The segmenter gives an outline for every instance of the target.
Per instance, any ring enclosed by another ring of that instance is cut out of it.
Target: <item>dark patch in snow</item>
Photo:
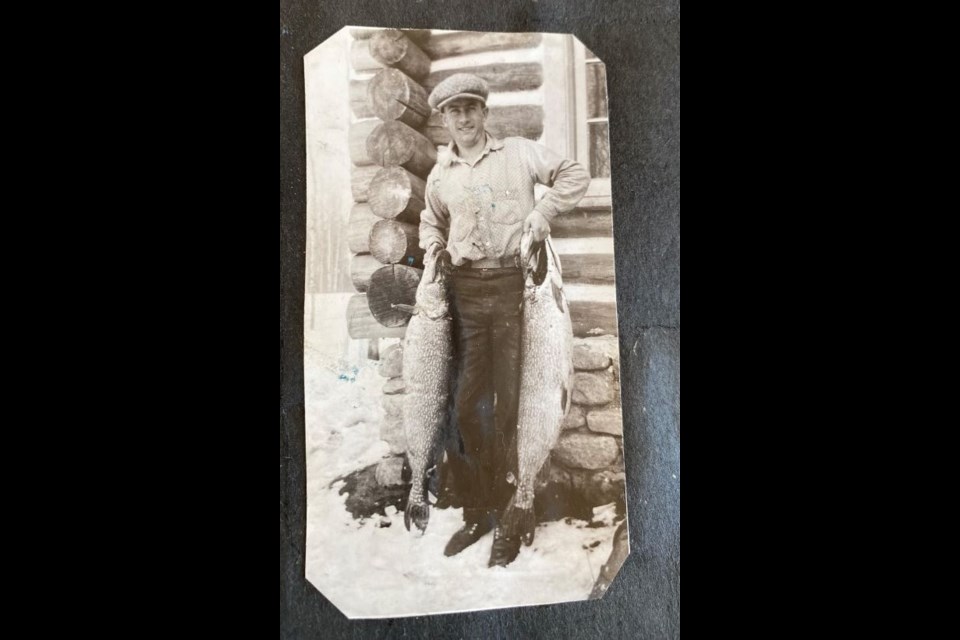
[[[343,481],[343,486],[338,490],[340,495],[347,494],[345,505],[353,518],[368,518],[374,515],[386,515],[385,510],[387,506],[393,505],[399,511],[405,511],[410,485],[408,473],[404,475],[404,484],[384,487],[378,484],[376,480],[376,472],[377,464],[373,464],[337,479],[333,482]]]

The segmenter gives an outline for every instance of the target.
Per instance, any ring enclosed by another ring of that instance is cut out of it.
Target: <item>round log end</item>
[[[409,322],[410,314],[393,308],[394,304],[414,305],[416,300],[415,295],[423,270],[401,265],[387,265],[379,269],[372,274],[367,295],[367,300],[371,314],[381,325],[389,327],[399,327],[404,326]]]
[[[372,131],[366,139],[366,148],[368,157],[381,166],[388,167],[402,165],[410,160],[415,152],[415,138],[412,134],[417,133],[399,121],[389,121],[378,124]]]
[[[374,176],[370,183],[369,194],[369,203],[371,211],[379,217],[390,220],[394,219],[406,210],[412,196],[412,188],[408,173],[402,167],[394,166],[380,169]]]
[[[382,121],[398,120],[404,113],[407,105],[410,101],[410,95],[405,74],[395,68],[381,70],[370,82],[368,88],[368,100],[373,110]]]
[[[383,121],[399,120],[416,129],[422,127],[432,112],[428,104],[426,91],[403,71],[391,67],[381,71],[370,81],[367,90],[367,101],[371,110]]]
[[[406,250],[406,237],[399,225],[387,220],[382,220],[375,223],[371,231],[370,236],[378,251],[377,259],[384,263],[391,264],[396,263],[401,260]]]
[[[402,59],[406,55],[407,47],[409,42],[402,32],[396,29],[386,29],[373,35],[369,42],[370,52],[373,57],[385,65],[393,65]]]
[[[390,220],[380,220],[374,224],[370,232],[369,243],[371,252],[376,259],[385,264],[401,264],[409,266],[422,267],[423,250],[418,247],[418,231],[417,226]]]

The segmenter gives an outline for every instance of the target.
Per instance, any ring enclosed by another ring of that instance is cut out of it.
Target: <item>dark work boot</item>
[[[464,516],[465,522],[464,526],[451,537],[444,551],[445,556],[454,556],[473,544],[493,529],[494,516],[483,510],[465,510]]]
[[[519,553],[521,545],[521,540],[519,536],[511,537],[506,537],[502,528],[498,526],[495,531],[488,567],[499,566],[505,567],[515,560]]]

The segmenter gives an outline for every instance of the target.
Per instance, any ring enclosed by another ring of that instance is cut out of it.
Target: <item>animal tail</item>
[[[404,523],[407,530],[410,530],[411,521],[421,532],[425,531],[429,518],[429,504],[425,502],[420,503],[408,501],[404,516]]]

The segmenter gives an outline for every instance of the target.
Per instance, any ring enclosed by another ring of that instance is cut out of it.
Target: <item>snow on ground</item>
[[[337,495],[342,482],[331,483],[337,478],[374,463],[389,453],[387,445],[379,439],[379,423],[384,414],[379,402],[384,378],[378,374],[379,363],[365,359],[365,347],[324,331],[308,333],[305,340],[305,374],[308,502],[307,523],[306,577],[349,617],[393,617],[582,600],[589,594],[604,562],[610,555],[615,530],[608,510],[598,510],[597,521],[605,526],[588,529],[586,521],[548,522],[538,527],[533,545],[522,548],[519,556],[509,567],[486,567],[492,543],[492,533],[453,558],[442,555],[448,538],[462,525],[460,509],[432,510],[426,533],[406,531],[401,513],[391,511],[389,517],[354,520],[344,507],[346,495]],[[324,309],[334,319],[339,310]]]

